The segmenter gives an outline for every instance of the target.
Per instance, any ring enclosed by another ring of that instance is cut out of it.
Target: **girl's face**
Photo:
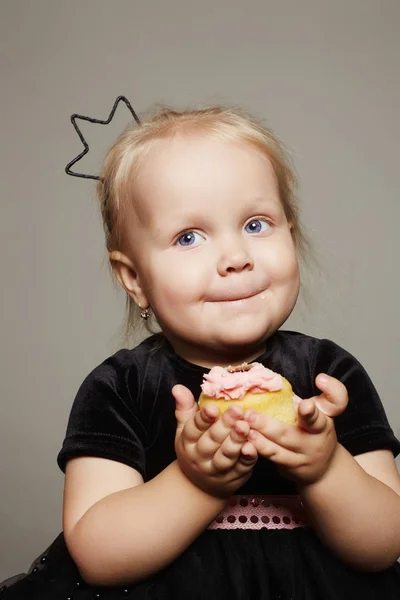
[[[283,324],[293,310],[299,291],[299,271],[291,230],[280,202],[274,170],[268,158],[250,145],[222,141],[211,137],[177,137],[147,159],[140,172],[139,197],[127,218],[127,256],[132,265],[128,286],[132,297],[143,307],[150,305],[167,337],[177,352],[187,360],[205,366],[252,360],[264,350],[265,340]]]

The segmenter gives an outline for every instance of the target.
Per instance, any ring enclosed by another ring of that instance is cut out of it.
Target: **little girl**
[[[130,327],[138,313],[146,320],[156,319],[161,329],[132,350],[121,350],[103,362],[85,380],[76,396],[58,463],[65,474],[63,532],[39,559],[29,574],[3,589],[4,600],[120,599],[341,600],[399,599],[400,587],[400,479],[394,460],[400,446],[388,423],[378,394],[360,363],[335,343],[280,329],[293,310],[299,293],[299,258],[307,246],[298,219],[295,178],[284,151],[274,134],[241,112],[216,107],[192,112],[161,111],[139,127],[133,125],[118,139],[105,160],[98,189],[110,260],[114,273],[128,296]],[[233,407],[220,416],[215,404],[199,410],[196,403],[204,374],[214,365],[237,365],[255,360],[288,378],[300,399],[297,425],[288,425],[258,413]]]

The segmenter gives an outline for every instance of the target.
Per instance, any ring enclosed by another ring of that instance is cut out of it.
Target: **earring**
[[[140,307],[141,311],[140,315],[142,319],[147,321],[150,317],[150,313],[148,308],[142,309],[140,305],[139,304],[139,309]]]

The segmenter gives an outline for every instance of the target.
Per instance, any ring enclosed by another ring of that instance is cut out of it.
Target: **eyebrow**
[[[283,210],[283,206],[281,202],[279,196],[275,197],[254,197],[245,202],[243,205],[242,211],[243,215],[249,216],[252,214],[256,215],[265,213],[265,214],[277,217],[279,212]]]
[[[260,205],[265,205],[265,204],[277,206],[281,207],[282,206],[281,201],[278,193],[275,198],[275,196],[260,196],[252,197],[248,202],[247,206],[252,207],[257,207]]]

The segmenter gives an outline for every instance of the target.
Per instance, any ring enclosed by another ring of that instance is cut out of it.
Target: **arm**
[[[256,459],[255,449],[250,443],[246,457],[241,455],[250,427],[242,419],[243,414],[227,411],[219,420],[216,406],[199,411],[191,393],[182,386],[177,386],[174,393],[177,403],[177,425],[176,448],[178,458],[151,481],[145,483],[138,472],[120,463],[98,458],[83,457],[69,462],[67,468],[64,510],[64,533],[68,548],[84,579],[91,585],[121,585],[136,582],[167,566],[192,543],[223,508],[228,497],[248,479]],[[184,472],[178,462],[184,464]]]
[[[301,401],[298,408],[299,426],[291,426],[255,413],[245,415],[254,430],[249,435],[249,439],[256,447],[260,454],[276,463],[286,475],[295,481],[314,528],[324,542],[343,560],[355,568],[370,571],[382,570],[392,565],[400,555],[400,478],[391,452],[381,450],[358,456],[358,462],[337,441],[333,420],[328,415],[335,416],[345,409],[347,402],[347,392],[343,384],[334,378],[319,375],[315,383],[324,393],[319,397]]]
[[[343,560],[354,567],[362,570],[377,571],[390,567],[400,555],[400,478],[391,452],[383,450],[364,454],[355,459],[338,443],[329,468],[321,479],[313,483],[298,486],[303,503],[310,515],[312,524],[323,541]]]
[[[100,586],[130,584],[144,578],[166,566],[192,543],[223,508],[225,501],[205,493],[185,476],[175,461],[151,481],[112,493],[104,497],[89,508],[73,527],[63,527],[67,546],[85,581],[91,585]],[[94,459],[83,457],[72,461],[68,464],[65,497],[72,495],[71,487],[80,480],[84,480],[88,467],[92,472],[91,479],[101,481],[111,467],[105,459]],[[136,474],[138,483],[142,477],[135,470],[125,467]]]

